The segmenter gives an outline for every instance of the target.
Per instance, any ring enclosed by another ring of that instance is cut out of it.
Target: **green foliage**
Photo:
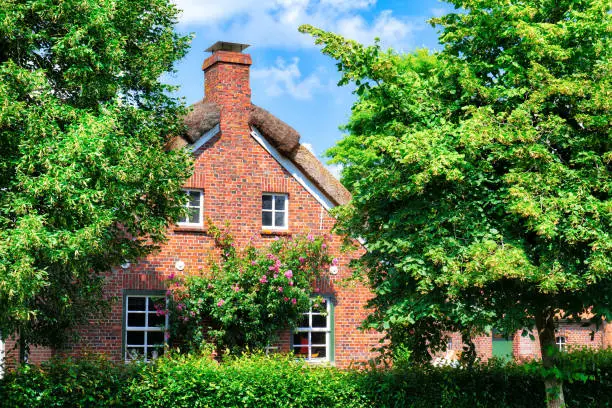
[[[126,403],[127,387],[130,381],[143,366],[135,364],[130,365],[113,363],[101,356],[89,356],[78,360],[70,359],[53,359],[39,366],[22,365],[16,371],[10,372],[0,383],[0,397],[3,407],[9,408],[88,407],[118,407],[131,406]]]
[[[211,261],[211,272],[206,274],[189,273],[184,276],[173,278],[170,283],[170,293],[171,340],[183,349],[198,351],[211,342],[220,350],[228,349],[232,352],[260,349],[273,344],[280,330],[296,327],[304,312],[308,311],[310,307],[321,307],[325,299],[312,297],[320,273],[328,268],[333,261],[328,254],[326,240],[321,237],[310,236],[275,240],[266,248],[258,249],[250,245],[243,250],[238,250],[228,232],[212,226],[209,231],[214,237],[220,253],[220,261]]]
[[[184,197],[180,187],[190,174],[190,160],[186,152],[165,150],[167,139],[181,131],[184,106],[170,95],[171,88],[158,81],[162,75],[173,70],[174,63],[186,53],[189,38],[173,32],[178,10],[166,0],[102,1],[83,0],[33,1],[3,0],[0,12],[0,332],[5,337],[18,331],[29,344],[57,345],[66,339],[67,329],[88,320],[93,313],[103,311],[102,274],[124,260],[144,256],[163,240],[166,227],[181,214]]]
[[[334,162],[343,165],[342,181],[354,195],[350,205],[338,209],[339,232],[365,239],[368,251],[361,261],[369,268],[368,277],[375,294],[366,326],[387,331],[392,344],[409,344],[413,360],[428,360],[430,351],[444,347],[444,331],[461,331],[466,338],[494,326],[506,332],[537,326],[548,346],[554,347],[554,319],[592,311],[593,322],[600,325],[602,316],[611,319],[612,270],[611,131],[612,47],[610,6],[606,0],[558,1],[505,1],[464,0],[450,2],[463,10],[430,21],[439,29],[443,51],[433,54],[421,50],[407,56],[381,50],[378,45],[368,47],[307,25],[300,30],[312,35],[325,53],[335,59],[343,76],[340,84],[355,83],[357,96],[345,138],[328,152]]]
[[[353,374],[343,372],[327,367],[312,367],[286,356],[267,357],[255,355],[228,360],[220,365],[208,358],[179,357],[170,360],[162,359],[143,373],[142,377],[133,380],[130,392],[135,402],[142,407],[278,407],[363,407],[369,405],[357,388],[353,380]]]
[[[308,366],[288,356],[245,355],[218,363],[209,356],[185,355],[169,355],[161,358],[150,364],[113,364],[101,358],[91,358],[80,360],[54,360],[40,367],[23,366],[0,381],[0,399],[5,407],[104,407],[108,406],[135,407],[350,407],[412,408],[485,407],[543,408],[544,391],[541,378],[534,367],[540,363],[533,363],[523,366],[498,362],[461,368],[418,366],[362,371],[343,371],[330,367]],[[568,406],[582,408],[600,408],[612,406],[608,396],[612,394],[612,350],[594,352],[586,350],[564,355],[564,363],[580,366],[587,378],[566,384],[566,399]]]

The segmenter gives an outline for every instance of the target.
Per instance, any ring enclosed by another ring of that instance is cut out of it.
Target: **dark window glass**
[[[147,299],[146,297],[128,297],[128,310],[131,311],[144,311],[146,307],[146,303]]]
[[[323,332],[312,332],[311,335],[311,343],[314,345],[325,345],[326,343],[326,334]]]
[[[285,213],[283,212],[276,212],[275,215],[275,226],[278,227],[284,227],[285,225]]]
[[[264,212],[266,211],[262,212],[262,225],[265,226],[272,226],[272,212]]]
[[[272,203],[273,197],[270,195],[263,195],[262,198],[262,207],[263,209],[272,210]]]
[[[147,345],[163,345],[164,343],[164,332],[160,331],[158,332],[148,332],[147,339]]]
[[[129,327],[145,327],[145,313],[128,313],[128,315],[127,322]]]
[[[322,315],[313,314],[312,317],[312,327],[319,328],[323,328],[327,327],[327,317]]]
[[[159,315],[151,313],[149,315],[149,324],[148,322],[149,327],[157,327],[164,326],[165,324],[165,316],[161,315],[157,316]]]
[[[130,345],[143,345],[144,343],[144,332],[140,331],[135,332],[133,331],[128,331],[127,334],[127,344]]]

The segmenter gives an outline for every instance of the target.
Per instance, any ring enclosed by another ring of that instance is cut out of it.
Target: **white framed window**
[[[559,351],[564,352],[566,351],[566,346],[567,348],[566,342],[566,338],[563,336],[559,336],[555,338],[555,342],[559,350]]]
[[[294,330],[291,340],[291,348],[296,356],[312,362],[324,362],[333,360],[333,332],[332,328],[333,320],[333,308],[331,299],[327,298],[323,298],[323,304],[313,305],[308,312],[304,314],[299,326]]]
[[[187,214],[179,219],[178,225],[183,226],[203,226],[203,191],[201,190],[189,189],[184,190],[188,197],[188,200],[185,206],[187,209]]]
[[[264,193],[262,196],[262,229],[288,229],[288,194],[282,194]]]
[[[167,300],[164,296],[156,295],[128,295],[125,297],[124,310],[124,339],[125,361],[138,360],[150,361],[162,355],[166,344],[166,334],[168,330]]]

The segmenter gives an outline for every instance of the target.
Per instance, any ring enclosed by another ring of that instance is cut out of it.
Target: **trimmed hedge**
[[[520,365],[493,362],[469,368],[399,367],[389,370],[343,371],[332,368],[309,366],[284,356],[267,357],[256,355],[228,360],[221,365],[207,357],[174,356],[160,359],[155,364],[113,364],[102,358],[88,358],[80,360],[55,360],[38,367],[28,365],[10,373],[0,383],[0,405],[4,407],[187,407],[191,408],[206,407],[420,407],[505,407],[544,408],[544,388],[535,363]],[[596,352],[580,351],[565,356],[564,364],[580,374],[564,384],[566,400],[569,407],[612,407],[612,350]]]

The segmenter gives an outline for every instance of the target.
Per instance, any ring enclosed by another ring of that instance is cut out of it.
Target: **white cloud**
[[[259,68],[251,68],[251,74],[252,78],[259,82],[268,96],[276,97],[288,95],[296,99],[305,100],[311,99],[314,93],[328,88],[333,85],[328,82],[324,84],[321,80],[319,74],[324,72],[320,69],[303,78],[298,65],[299,63],[299,58],[295,57],[288,64],[283,58],[278,58],[274,66]]]
[[[377,0],[260,0],[256,2],[251,0],[174,0],[178,7],[183,10],[180,20],[182,24],[206,26],[207,35],[221,38],[227,41],[245,42],[255,44],[259,47],[277,47],[282,48],[313,47],[313,39],[296,31],[300,24],[310,24],[323,29],[338,32],[350,38],[366,43],[372,43],[375,36],[379,37],[385,46],[404,49],[412,45],[414,31],[422,28],[423,22],[416,24],[414,20],[396,17],[389,10],[380,12],[370,23],[359,13],[371,9]]]
[[[301,145],[311,152],[312,154],[316,156],[315,149],[314,151],[314,146],[310,143],[302,143]]]

